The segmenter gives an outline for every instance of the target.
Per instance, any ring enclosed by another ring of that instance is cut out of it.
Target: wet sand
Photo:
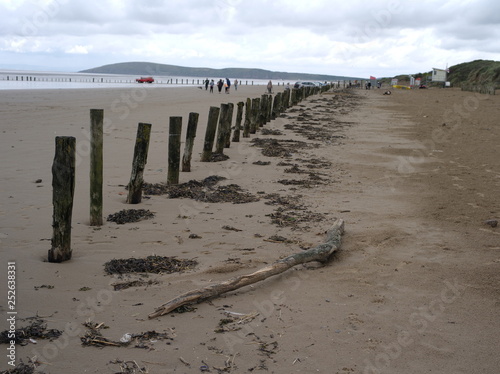
[[[136,89],[1,91],[0,113],[2,120],[2,147],[1,262],[16,261],[18,328],[30,323],[21,319],[39,315],[49,327],[64,333],[53,342],[41,339],[16,349],[17,359],[35,358],[45,373],[81,373],[140,372],[157,373],[240,372],[305,373],[492,373],[498,368],[500,230],[484,222],[500,218],[500,163],[499,97],[442,89],[397,91],[386,97],[381,90],[329,93],[311,97],[264,126],[284,135],[254,135],[227,148],[228,162],[199,163],[209,107],[262,95],[265,87],[240,86],[236,93],[212,95],[195,87],[170,89],[149,87]],[[183,116],[185,129],[189,111],[200,113],[191,173],[181,173],[180,183],[220,174],[226,178],[220,185],[236,184],[261,200],[247,204],[213,203],[151,195],[136,206],[125,205],[137,122],[152,123],[152,138],[145,175],[146,182],[158,183],[166,180],[169,116]],[[346,221],[342,249],[327,266],[310,264],[196,306],[194,311],[147,319],[157,306],[184,292],[256,270],[277,259],[320,244],[336,216]],[[77,179],[73,217],[73,259],[60,265],[45,262],[52,232],[51,168],[56,135],[71,135],[77,138]],[[148,209],[156,214],[153,219],[120,225],[107,221],[101,228],[89,227],[88,146],[89,109],[100,108],[105,110],[104,167],[104,216],[126,209]],[[114,276],[105,275],[103,265],[112,259],[141,258],[153,255],[197,260],[197,268],[182,273]],[[82,347],[88,319],[103,326],[101,335],[116,342],[126,333],[139,334],[154,330],[168,335],[171,339],[154,339],[124,347]],[[257,139],[277,139],[279,144],[290,146],[289,156],[267,157],[251,143]],[[115,282],[142,280],[146,285],[113,291]],[[6,297],[0,303],[2,314],[7,315]],[[7,329],[6,318],[2,318],[1,330]],[[10,368],[3,360],[0,369]]]

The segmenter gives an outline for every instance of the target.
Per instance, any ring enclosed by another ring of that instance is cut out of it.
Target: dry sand
[[[15,261],[17,269],[17,327],[29,325],[30,321],[21,319],[38,315],[45,320],[48,328],[65,332],[55,341],[38,340],[16,349],[17,360],[32,358],[43,365],[37,369],[46,373],[198,373],[202,371],[236,373],[257,372],[284,373],[496,373],[500,365],[499,293],[500,229],[484,224],[487,219],[500,219],[500,125],[500,97],[473,94],[451,89],[396,91],[386,97],[381,90],[315,95],[264,127],[280,130],[286,135],[254,135],[250,138],[272,138],[305,141],[314,145],[294,151],[289,158],[266,157],[246,139],[226,150],[229,161],[201,164],[199,160],[209,107],[262,95],[264,87],[240,86],[238,92],[211,95],[194,87],[171,89],[159,88],[28,91],[2,91],[0,104],[2,173],[1,236],[2,311],[1,330],[7,329],[6,262]],[[136,206],[126,206],[124,185],[128,184],[137,122],[153,123],[153,133],[145,180],[156,183],[166,179],[168,123],[169,116],[184,116],[184,128],[190,111],[199,112],[200,118],[191,173],[181,173],[181,182],[220,174],[228,178],[222,185],[234,183],[262,199],[249,204],[207,203],[153,196]],[[326,266],[301,266],[282,275],[201,304],[192,313],[172,314],[149,321],[147,317],[157,306],[183,292],[255,270],[283,256],[320,244],[335,216],[347,222],[341,252]],[[73,216],[73,260],[58,265],[45,262],[52,232],[51,168],[56,134],[77,136],[78,167]],[[92,107],[105,110],[104,215],[131,208],[149,209],[156,214],[154,219],[120,225],[108,221],[100,228],[89,227],[88,146],[89,111]],[[104,275],[103,264],[110,260],[154,255],[198,260],[197,269],[177,274],[116,276]],[[116,342],[126,333],[167,332],[172,340],[143,341],[142,347],[83,347],[81,341],[87,319],[106,326],[101,335]],[[305,210],[291,210],[282,222],[294,222],[294,227],[272,224],[270,216],[287,205],[269,205],[265,194],[278,193],[293,205],[303,204]],[[223,326],[239,331],[215,332],[227,311],[251,315],[245,320]],[[307,173],[286,173],[296,163],[299,171],[311,171],[322,180],[306,185],[280,184],[278,180],[312,180]],[[140,278],[156,284],[113,291],[112,283]],[[289,239],[284,244],[270,240],[275,234]],[[2,352],[0,370],[10,369]],[[253,165],[254,161],[271,161],[269,166]],[[231,226],[241,231],[226,230],[222,226]]]

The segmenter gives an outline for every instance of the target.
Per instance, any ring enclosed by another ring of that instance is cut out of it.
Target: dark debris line
[[[226,178],[219,176],[210,176],[201,181],[193,180],[177,185],[169,185],[162,183],[152,184],[148,183],[144,183],[143,188],[143,192],[147,195],[165,195],[169,198],[173,199],[178,198],[188,198],[203,202],[213,203],[230,202],[234,204],[239,204],[259,201],[259,198],[252,194],[243,190],[240,186],[233,184],[218,186],[215,185]]]
[[[125,209],[116,213],[108,215],[107,221],[114,222],[118,224],[122,224],[134,222],[138,222],[144,219],[149,219],[154,218],[155,214],[148,210],[142,209]]]
[[[30,338],[37,340],[38,339],[45,339],[52,340],[57,338],[62,335],[62,331],[54,329],[47,329],[47,325],[43,319],[36,317],[34,317],[29,325],[15,330],[15,344],[19,345],[24,346],[28,344]],[[10,331],[6,330],[0,333],[0,344],[9,344],[12,339],[8,336]]]
[[[159,256],[149,256],[144,259],[139,258],[119,259],[114,259],[105,263],[104,266],[104,271],[108,274],[142,273],[156,273],[154,274],[163,273],[168,274],[176,272],[180,272],[193,269],[198,263],[198,262],[194,260],[178,259],[173,257]]]

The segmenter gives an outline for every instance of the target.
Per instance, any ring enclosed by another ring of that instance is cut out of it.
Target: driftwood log
[[[153,313],[149,314],[149,318],[155,318],[166,314],[181,306],[197,302],[217,296],[263,280],[275,275],[282,273],[291,268],[297,265],[314,261],[323,262],[327,262],[331,255],[340,248],[342,235],[344,231],[344,221],[341,219],[337,219],[330,230],[328,231],[325,243],[319,245],[306,251],[291,255],[285,258],[276,261],[272,264],[268,266],[250,274],[238,276],[224,282],[213,284],[203,288],[189,291],[157,307]]]

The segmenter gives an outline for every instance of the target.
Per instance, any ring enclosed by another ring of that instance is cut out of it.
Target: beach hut
[[[432,70],[431,81],[434,82],[446,82],[447,80],[447,71],[448,70],[444,69],[433,68]]]

